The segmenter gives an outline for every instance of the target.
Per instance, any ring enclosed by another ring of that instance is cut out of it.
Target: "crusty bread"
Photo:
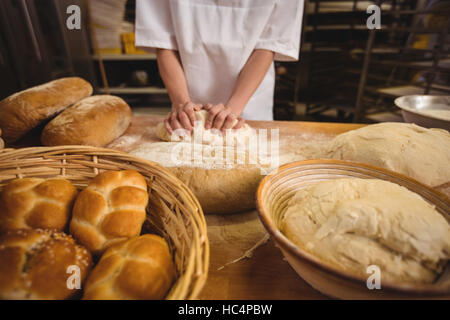
[[[3,149],[5,145],[3,139],[0,138],[0,149]],[[1,128],[0,127],[0,137],[2,133]]]
[[[62,179],[54,179],[24,178],[14,180],[5,186],[0,196],[0,232],[10,229],[31,229],[35,228],[48,229],[53,229],[63,231],[68,223],[75,198],[77,194],[77,190],[68,180]]]
[[[167,243],[164,239],[159,236],[148,234],[142,236],[133,238],[125,242],[112,246],[107,250],[91,273],[86,283],[83,299],[88,300],[140,300],[161,299],[165,296],[173,281],[175,276],[175,270]]]
[[[47,124],[42,133],[41,138],[42,143],[47,146],[70,145],[88,145],[97,147],[101,147],[106,145],[123,134],[129,126],[131,119],[131,110],[128,104],[122,99],[116,96],[102,95],[87,98],[80,101],[73,106],[67,109]]]
[[[63,78],[13,94],[0,102],[0,127],[3,132],[3,138],[6,143],[13,143],[26,134],[27,132],[41,124],[45,120],[51,118],[66,108],[82,99],[91,95],[93,91],[92,86],[83,79],[74,77]]]
[[[140,234],[143,223],[146,217],[146,208],[148,201],[147,185],[143,176],[137,172],[132,170],[125,170],[123,171],[106,171],[96,176],[89,184],[78,196],[75,202],[74,206],[72,219],[70,225],[70,232],[78,242],[85,246],[92,252],[96,254],[100,254],[108,247],[115,243],[122,241]]]
[[[92,259],[90,253],[84,248],[76,244],[73,238],[65,234],[37,229],[19,230],[11,230],[0,236],[0,299],[31,299],[45,300],[68,299],[81,291],[76,288],[69,289],[68,282],[71,275],[77,276],[76,272],[79,272],[81,286],[92,265]],[[69,281],[71,285],[78,283]]]

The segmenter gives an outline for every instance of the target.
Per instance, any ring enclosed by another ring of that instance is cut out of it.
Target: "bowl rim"
[[[344,160],[324,159],[296,161],[281,166],[266,176],[259,184],[256,195],[256,208],[260,219],[265,228],[273,238],[277,245],[278,245],[296,258],[302,260],[324,272],[329,273],[335,277],[343,278],[355,284],[366,286],[366,278],[354,275],[354,274],[335,268],[319,259],[319,258],[296,245],[285,236],[275,225],[269,215],[264,205],[263,196],[267,183],[276,177],[282,172],[288,169],[303,165],[320,164],[341,164],[349,166],[356,166],[371,170],[380,171],[385,174],[391,175],[400,178],[424,188],[445,203],[449,203],[449,199],[444,194],[413,179],[402,174],[386,169],[364,163]],[[394,292],[412,295],[437,296],[448,296],[450,293],[450,285],[438,288],[433,288],[428,285],[406,284],[397,284],[390,282],[383,282],[382,287],[382,291]]]
[[[434,97],[445,98],[450,100],[450,96],[444,95],[407,95],[396,98],[393,103],[400,109],[403,111],[412,113],[412,114],[426,118],[434,120],[442,121],[445,123],[450,123],[450,120],[448,120],[429,114],[420,113],[417,109],[410,108],[406,106],[400,104],[399,100],[400,101],[405,98],[412,97],[428,97],[432,98]]]

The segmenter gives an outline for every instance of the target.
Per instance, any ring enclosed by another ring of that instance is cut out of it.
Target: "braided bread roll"
[[[84,248],[76,244],[72,237],[65,234],[46,230],[35,229],[9,230],[0,237],[0,299],[58,300],[70,298],[79,293],[83,283],[92,265],[92,259],[90,253]],[[79,287],[69,285],[72,276],[79,276]],[[78,267],[79,275],[74,271]]]
[[[125,242],[112,246],[107,250],[91,273],[88,279],[85,287],[83,299],[88,300],[143,300],[160,299],[164,298],[174,279],[176,271],[166,241],[157,235],[145,234],[145,235],[133,238]]]
[[[107,171],[97,175],[79,195],[76,200],[74,206],[72,219],[70,225],[70,232],[78,242],[85,246],[92,252],[96,254],[101,254],[107,248],[115,243],[122,241],[140,234],[143,223],[146,217],[146,207],[148,203],[147,183],[143,176],[134,170],[125,170],[123,171]]]
[[[48,229],[54,229],[60,231],[64,230],[67,226],[74,201],[77,194],[77,189],[68,180],[62,179],[54,179],[25,178],[14,180],[5,186],[0,196],[0,233],[10,229],[31,229],[35,228]]]

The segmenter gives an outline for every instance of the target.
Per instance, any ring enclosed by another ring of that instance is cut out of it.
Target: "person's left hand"
[[[231,109],[226,107],[222,104],[212,105],[213,104],[204,105],[204,109],[208,111],[208,116],[205,123],[205,129],[210,129],[214,128],[223,132],[228,129],[237,129],[241,128],[244,124],[245,120],[234,113]],[[235,120],[238,120],[237,124],[233,126]]]

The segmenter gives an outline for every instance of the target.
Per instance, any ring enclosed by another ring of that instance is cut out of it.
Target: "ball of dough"
[[[290,201],[281,223],[280,228],[285,235],[298,246],[316,256],[327,264],[361,277],[367,277],[366,268],[371,265],[376,265],[380,268],[382,280],[387,282],[432,283],[450,258],[450,226],[444,217],[430,204],[418,195],[394,183],[375,179],[338,179],[321,182],[307,187],[297,192]]]
[[[440,129],[427,129],[413,124],[397,123],[381,123],[368,126],[341,134],[332,140],[325,150],[324,157],[328,158],[362,162],[388,169],[411,177],[427,185],[434,187],[450,181],[450,132]]]
[[[220,131],[211,129],[206,130],[205,125],[208,115],[208,111],[204,110],[200,110],[195,112],[196,119],[192,134],[190,134],[184,129],[178,131],[171,135],[168,133],[163,123],[158,123],[156,130],[156,134],[159,139],[169,142],[193,141],[196,143],[210,145],[224,145],[229,144],[226,137]],[[242,128],[228,132],[227,135],[230,134],[229,141],[233,140],[234,145],[241,144],[245,144],[246,141],[254,132],[248,124],[244,124]],[[237,118],[232,125],[235,126],[238,122]]]

